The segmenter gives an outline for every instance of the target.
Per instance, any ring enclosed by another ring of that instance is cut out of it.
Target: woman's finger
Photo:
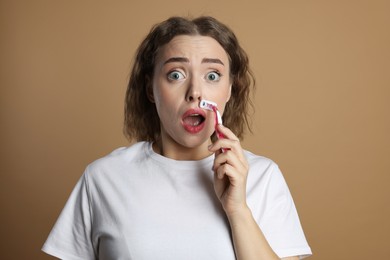
[[[235,140],[225,139],[219,139],[209,147],[209,149],[211,152],[215,152],[219,151],[223,149],[225,152],[230,151],[234,153],[243,163],[244,161],[245,163],[246,159],[244,155],[243,150],[239,141]]]
[[[233,151],[229,150],[228,150],[223,153],[222,153],[215,157],[213,169],[217,169],[221,166],[225,164],[231,165],[232,166],[238,169],[245,169],[245,163],[241,161],[241,159],[237,157]]]
[[[217,125],[217,130],[221,132],[224,136],[225,134],[226,139],[228,139],[232,140],[239,141],[239,138],[228,128],[222,125]]]

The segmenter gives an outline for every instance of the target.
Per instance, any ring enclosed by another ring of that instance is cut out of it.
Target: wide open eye
[[[168,74],[168,78],[171,80],[177,80],[184,79],[184,76],[181,72],[177,71],[173,71],[169,73]]]
[[[211,71],[213,72],[209,72],[206,76],[207,80],[212,81],[219,81],[221,76],[220,73],[219,73],[215,71]]]

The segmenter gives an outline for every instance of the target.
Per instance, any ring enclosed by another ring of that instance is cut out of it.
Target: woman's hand
[[[213,167],[214,173],[214,189],[228,217],[240,211],[247,209],[246,198],[246,184],[249,167],[239,140],[231,130],[221,125],[218,125],[218,130],[227,138],[218,140],[208,148],[210,151],[216,154]],[[224,152],[220,151],[224,147]]]

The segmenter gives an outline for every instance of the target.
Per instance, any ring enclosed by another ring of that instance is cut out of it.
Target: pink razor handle
[[[222,120],[219,112],[216,106],[213,106],[212,108],[215,114],[215,128],[216,134],[218,138],[218,139],[225,138],[226,138],[225,135],[224,135],[219,131],[217,127],[219,126],[217,125],[222,125]]]

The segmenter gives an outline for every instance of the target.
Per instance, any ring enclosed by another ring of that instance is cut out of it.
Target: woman
[[[191,20],[178,17],[173,17],[154,27],[138,48],[126,95],[125,118],[125,132],[129,139],[138,142],[127,148],[121,148],[89,165],[74,190],[43,248],[47,253],[63,259],[277,259],[297,259],[311,254],[302,230],[294,204],[286,184],[277,166],[270,160],[243,150],[239,141],[247,124],[247,110],[249,92],[253,82],[248,65],[248,58],[230,29],[212,17],[201,17]],[[200,101],[204,99],[215,102],[223,117],[224,126],[215,124],[214,112],[200,108]],[[215,131],[220,132],[225,138],[216,139]]]

